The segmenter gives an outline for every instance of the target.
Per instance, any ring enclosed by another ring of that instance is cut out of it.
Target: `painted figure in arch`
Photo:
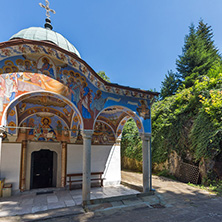
[[[48,59],[44,57],[42,60],[43,64],[40,70],[42,73],[46,73],[43,71],[48,71],[47,74],[49,72],[50,77],[51,77],[55,78],[54,73],[54,71],[51,64],[49,63],[49,59]]]
[[[92,90],[88,87],[86,82],[84,81],[83,81],[80,88],[80,99],[77,105],[78,105],[78,108],[82,114],[83,118],[87,119],[91,119],[93,117],[91,116],[92,110],[90,109],[90,105],[92,101],[92,93],[91,95]]]
[[[25,71],[32,72],[33,72],[33,69],[32,69],[30,60],[25,60],[24,65],[25,63]]]
[[[20,72],[21,70],[21,72],[25,71],[24,62],[22,59],[17,59],[16,62],[17,66]]]
[[[65,125],[64,130],[64,136],[67,137],[69,136],[69,130]]]
[[[2,69],[4,69],[4,73],[12,73],[12,68],[10,66],[6,66]]]
[[[91,108],[94,112],[94,118],[96,117],[99,112],[103,109],[107,99],[106,98],[102,98],[102,92],[99,90],[97,90],[96,94],[95,94],[93,102]]]
[[[28,125],[30,128],[33,128],[31,129],[29,129],[29,135],[34,135],[35,121],[32,117],[31,119],[30,117]]]
[[[5,77],[5,96],[8,101],[12,101],[16,96],[16,94],[18,91],[18,87],[17,74],[15,73],[16,74],[12,74]]]
[[[60,120],[57,121],[57,127],[56,125],[58,135],[61,136],[62,136],[62,130],[63,126]]]
[[[41,120],[42,125],[39,126],[41,130],[41,133],[38,138],[38,141],[56,141],[56,134],[55,132],[50,124],[51,123],[51,119],[46,117],[43,117]]]
[[[140,105],[137,109],[138,114],[139,112],[139,116],[143,117],[144,119],[145,120],[150,118],[150,110],[148,106],[147,101],[143,100],[140,100],[141,106]]]
[[[3,77],[1,75],[0,78],[0,112],[4,111],[3,110],[4,97],[5,91],[5,81]]]
[[[76,105],[77,105],[80,99],[80,91],[81,83],[79,79],[77,77],[76,81],[73,77],[72,79],[74,80],[72,81],[69,80],[69,86],[68,84],[71,94],[71,101]]]

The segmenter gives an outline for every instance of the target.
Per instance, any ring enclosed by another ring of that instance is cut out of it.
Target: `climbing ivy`
[[[197,79],[192,87],[180,90],[177,94],[155,103],[152,108],[153,138],[152,148],[153,154],[153,162],[160,163],[165,161],[174,149],[182,158],[187,159],[187,153],[191,154],[192,160],[188,159],[194,163],[199,161],[202,157],[207,158],[213,158],[221,152],[222,135],[222,74],[219,74],[215,77],[204,76],[200,79]]]

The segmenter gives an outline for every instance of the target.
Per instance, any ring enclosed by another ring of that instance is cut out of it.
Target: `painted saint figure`
[[[143,100],[140,100],[141,106],[138,106],[137,111],[139,114],[139,116],[143,117],[144,119],[145,120],[150,118],[150,110],[148,106],[147,101]]]
[[[63,126],[60,120],[57,121],[57,127],[56,125],[58,135],[61,136],[62,136],[62,128]]]
[[[90,105],[92,101],[92,93],[91,95],[92,90],[87,87],[87,83],[84,81],[83,81],[80,88],[80,99],[77,105],[78,105],[78,108],[82,114],[83,118],[87,119],[91,119],[92,118],[91,114],[92,110],[90,109]]]
[[[48,59],[44,57],[42,60],[43,64],[40,70],[42,73],[47,74],[49,73],[49,76],[55,78],[54,73],[54,71],[52,65],[50,64]]]
[[[4,103],[3,99],[4,101],[5,87],[5,81],[3,77],[1,75],[0,77],[0,112],[4,111],[3,110],[3,101]]]
[[[10,75],[9,75],[5,77],[5,96],[8,101],[12,101],[16,96],[16,94],[18,91],[18,87],[17,74],[15,73]]]
[[[42,122],[42,126],[40,126],[41,130],[41,134],[38,139],[38,141],[55,141],[56,139],[56,134],[51,125],[50,124],[50,119],[46,117],[43,117],[41,121]]]
[[[97,114],[103,109],[107,99],[106,98],[102,98],[102,92],[99,90],[97,90],[96,94],[95,94],[93,102],[91,108],[94,112],[94,118],[96,118]]]

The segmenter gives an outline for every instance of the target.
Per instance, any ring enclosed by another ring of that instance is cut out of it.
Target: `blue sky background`
[[[110,78],[111,82],[142,89],[155,89],[159,92],[161,84],[167,71],[171,69],[175,71],[175,61],[182,52],[185,34],[188,34],[189,27],[192,22],[196,25],[201,18],[213,28],[215,43],[221,53],[222,45],[222,0],[216,0],[111,0],[50,0],[50,7],[56,11],[56,15],[51,16],[52,23],[54,30],[60,33],[70,41],[77,49],[80,53],[82,58],[97,72],[101,70],[105,71]],[[45,11],[37,4],[40,2],[45,4],[45,0],[12,0],[8,1],[2,0],[1,3],[0,38],[0,42],[6,41],[14,34],[22,29],[34,26],[43,27],[45,16]]]

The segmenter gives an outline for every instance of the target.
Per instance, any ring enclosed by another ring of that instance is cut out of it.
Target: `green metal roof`
[[[49,29],[38,27],[29,27],[31,28],[24,29],[13,35],[10,39],[10,40],[19,38],[22,39],[36,40],[43,41],[48,41],[52,42],[62,48],[68,51],[75,53],[77,56],[81,58],[80,54],[79,53],[75,47],[65,38],[60,34],[56,32]]]

